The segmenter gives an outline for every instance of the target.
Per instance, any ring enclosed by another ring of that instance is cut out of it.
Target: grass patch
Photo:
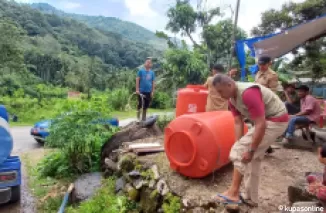
[[[28,185],[32,193],[36,199],[37,208],[38,212],[55,213],[59,210],[65,191],[66,192],[67,188],[71,181],[71,179],[58,180],[53,178],[47,177],[49,178],[43,178],[38,175],[37,170],[37,165],[40,160],[45,156],[53,151],[53,149],[38,149],[26,153],[21,156],[25,164],[28,175]]]

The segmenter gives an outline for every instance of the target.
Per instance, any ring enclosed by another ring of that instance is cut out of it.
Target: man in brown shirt
[[[204,86],[208,88],[209,93],[207,98],[206,111],[227,111],[228,109],[228,101],[225,99],[221,97],[221,96],[216,90],[213,86],[213,80],[215,75],[219,73],[223,73],[224,72],[224,68],[222,65],[218,64],[217,64],[213,66],[212,71],[212,76],[209,77],[204,85]]]
[[[277,73],[270,68],[272,61],[270,57],[266,56],[263,56],[258,59],[259,70],[255,77],[255,83],[261,84],[262,85],[270,89],[274,92],[277,92],[278,84],[278,77]]]
[[[269,67],[272,65],[272,61],[270,57],[268,56],[263,56],[258,59],[259,70],[255,77],[255,83],[261,84],[262,85],[271,90],[275,93],[277,92],[278,84],[278,74]],[[273,153],[273,150],[270,146],[269,149],[267,151],[268,154]]]

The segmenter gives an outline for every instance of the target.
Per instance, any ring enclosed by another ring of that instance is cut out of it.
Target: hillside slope
[[[167,48],[167,45],[165,40],[156,37],[153,32],[141,26],[131,22],[125,21],[119,19],[114,17],[94,16],[66,13],[46,3],[32,3],[31,7],[39,10],[44,13],[50,14],[54,14],[63,17],[69,17],[87,24],[88,26],[100,29],[101,30],[112,32],[122,35],[125,38],[129,40],[139,42],[151,44],[155,48],[163,50]]]
[[[0,0],[0,31],[6,30],[10,26],[24,32],[23,38],[11,43],[21,43],[17,46],[23,51],[22,55],[26,69],[45,82],[51,83],[57,85],[71,87],[77,90],[82,91],[88,90],[94,88],[102,90],[114,87],[114,85],[107,85],[113,73],[121,70],[125,67],[132,69],[137,67],[144,62],[145,58],[150,56],[159,57],[163,52],[154,49],[151,45],[124,39],[121,35],[114,33],[90,27],[85,24],[70,18],[66,18],[51,14],[45,14],[27,5],[16,3],[12,1]],[[0,36],[0,40],[6,43],[11,37]],[[5,35],[13,33],[9,31]]]

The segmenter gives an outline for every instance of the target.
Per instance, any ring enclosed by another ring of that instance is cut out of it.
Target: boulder
[[[306,188],[307,184],[306,180],[304,179],[299,179],[292,185],[288,187],[288,198],[290,203],[292,204],[297,202],[306,201],[316,201],[318,200],[317,197],[307,192]]]
[[[124,186],[125,188],[126,182],[124,177],[119,178],[116,182],[115,189],[115,191],[116,193],[122,190],[123,190]]]
[[[132,185],[128,183],[129,184],[126,184],[124,191],[125,191],[129,199],[135,201],[139,201],[139,195],[140,195],[138,190],[133,187],[132,186]]]
[[[157,210],[159,206],[160,194],[155,190],[153,191],[146,187],[144,187],[141,189],[140,198],[140,207],[143,213],[152,213],[157,212]]]
[[[78,203],[86,200],[90,198],[94,195],[97,190],[101,188],[102,177],[101,173],[96,172],[98,173],[91,173],[85,174],[79,177],[74,183],[74,189],[72,192],[71,199],[72,203]]]
[[[156,124],[155,124],[151,126],[145,127],[140,123],[136,122],[133,122],[128,125],[124,127],[118,132],[111,137],[110,138],[102,147],[101,150],[101,167],[103,171],[108,168],[105,164],[105,159],[108,158],[115,162],[119,161],[118,160],[118,153],[113,151],[118,149],[124,142],[131,142],[136,140],[141,139],[152,137],[161,136],[162,132]]]

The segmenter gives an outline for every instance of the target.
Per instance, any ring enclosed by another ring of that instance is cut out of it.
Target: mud
[[[263,212],[267,213],[278,212],[278,207],[281,205],[285,205],[289,206],[288,195],[288,186],[294,183],[299,178],[303,178],[306,172],[323,172],[323,166],[318,161],[316,153],[312,152],[288,149],[277,149],[273,154],[266,156],[262,164],[261,171],[260,192],[260,202],[258,208],[250,210],[249,212]],[[160,171],[166,179],[170,189],[187,200],[204,202],[209,200],[211,201],[213,196],[217,193],[221,193],[225,191],[231,183],[232,173],[232,165],[229,165],[202,179],[193,179],[184,177],[173,171],[169,168],[169,163],[164,153],[156,156],[146,157],[150,161],[156,161]]]

